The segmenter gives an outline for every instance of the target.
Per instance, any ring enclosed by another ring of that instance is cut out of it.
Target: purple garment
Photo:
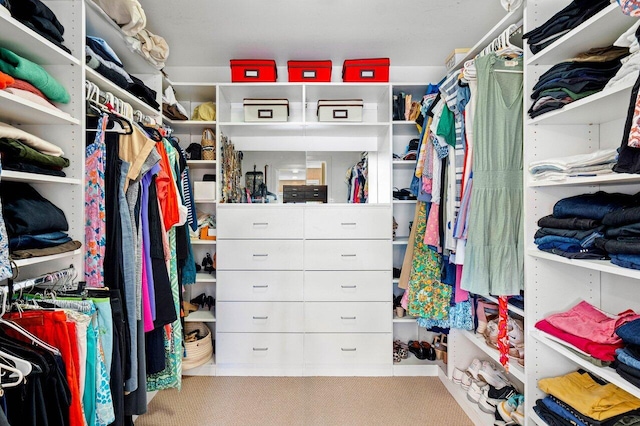
[[[149,298],[153,320],[156,320],[155,297],[155,290],[152,271],[150,248],[151,244],[150,237],[149,218],[148,214],[149,194],[149,187],[154,176],[160,172],[160,165],[156,164],[142,177],[141,187],[140,189],[141,217],[140,224],[142,228],[143,248],[144,246],[143,260],[145,263],[147,283],[149,294]]]

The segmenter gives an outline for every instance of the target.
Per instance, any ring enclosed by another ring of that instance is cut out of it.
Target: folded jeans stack
[[[616,329],[616,333],[622,340],[626,346],[616,351],[617,361],[615,367],[618,374],[636,387],[640,388],[640,318],[626,323]]]
[[[622,267],[634,269],[640,269],[640,206],[634,206],[611,212],[604,216],[603,220],[603,224],[607,226],[604,232],[604,236],[595,240],[596,247],[606,251],[609,255],[612,263]]]

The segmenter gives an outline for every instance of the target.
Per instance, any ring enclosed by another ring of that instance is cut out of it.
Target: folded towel
[[[71,99],[66,89],[40,66],[22,57],[7,49],[0,47],[0,71],[8,74],[15,78],[19,78],[28,81],[40,90],[52,101],[63,103],[68,103]]]

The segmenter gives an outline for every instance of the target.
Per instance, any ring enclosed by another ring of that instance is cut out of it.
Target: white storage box
[[[363,99],[348,99],[346,100],[319,100],[317,110],[318,121],[323,122],[341,121],[362,122]]]
[[[447,57],[445,61],[445,65],[447,72],[452,70],[454,66],[466,56],[470,49],[471,48],[457,48]]]
[[[288,121],[289,111],[289,104],[287,99],[251,99],[245,98],[243,102],[244,110],[244,116],[245,122],[273,121],[284,122]]]
[[[203,200],[216,200],[217,188],[215,181],[193,181],[194,198],[196,201]]]

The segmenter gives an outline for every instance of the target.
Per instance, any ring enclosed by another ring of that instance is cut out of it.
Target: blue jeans
[[[625,207],[630,206],[635,204],[633,196],[619,193],[607,193],[602,190],[592,194],[584,194],[559,200],[554,206],[553,211],[553,216],[559,218],[578,217],[602,220],[606,214]]]
[[[28,249],[37,249],[51,247],[59,245],[73,240],[64,232],[56,231],[47,233],[32,235],[21,235],[10,238],[9,246],[11,250]]]
[[[616,355],[619,362],[623,363],[635,369],[640,370],[640,360],[637,359],[632,356],[624,349],[617,349],[616,351]]]
[[[585,426],[585,424],[576,417],[573,414],[556,403],[556,402],[548,396],[542,399],[542,403],[552,412],[559,415],[563,418],[573,422],[577,425]]]
[[[640,270],[640,255],[611,254],[610,257],[613,264],[626,268]]]
[[[630,343],[636,345],[640,345],[640,319],[636,319],[627,323],[616,329],[616,334],[626,343]]]

